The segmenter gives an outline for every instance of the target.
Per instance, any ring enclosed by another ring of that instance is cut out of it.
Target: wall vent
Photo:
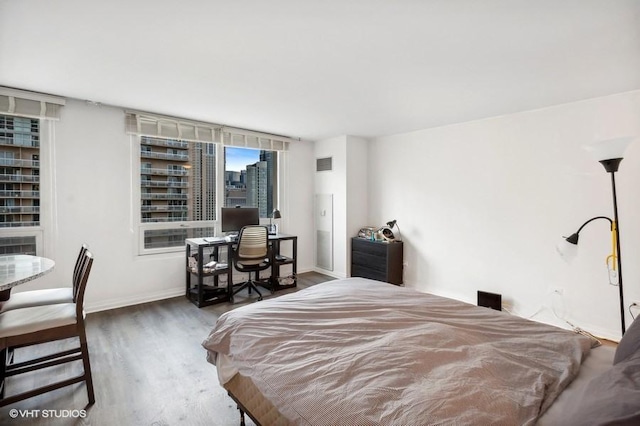
[[[316,159],[316,170],[317,172],[324,171],[331,171],[332,169],[332,157],[327,157],[325,158],[320,158]]]

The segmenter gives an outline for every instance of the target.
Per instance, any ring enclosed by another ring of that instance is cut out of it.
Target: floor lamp
[[[610,222],[612,237],[612,253],[607,259],[607,266],[610,259],[613,265],[612,269],[617,277],[619,293],[621,329],[623,336],[626,330],[625,323],[624,296],[623,287],[622,266],[620,246],[620,235],[618,215],[615,175],[623,158],[623,154],[628,145],[632,142],[634,138],[628,137],[601,141],[586,147],[587,150],[591,151],[596,160],[600,162],[611,176],[611,183],[612,187],[614,216],[613,220],[605,216],[597,216],[588,220],[579,228],[577,232],[568,237],[558,246],[558,250],[563,257],[568,260],[575,256],[577,249],[578,240],[580,231],[588,224],[598,219],[604,219]],[[610,272],[610,281],[613,277]]]

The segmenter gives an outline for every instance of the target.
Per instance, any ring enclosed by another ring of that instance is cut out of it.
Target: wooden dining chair
[[[0,407],[4,406],[77,383],[85,382],[87,390],[89,404],[93,404],[95,400],[87,342],[83,306],[85,290],[93,262],[93,255],[87,249],[82,256],[80,270],[74,284],[74,302],[53,304],[14,309],[0,314],[0,349],[3,353],[0,357]],[[52,383],[23,393],[7,396],[7,378],[69,362],[82,360],[84,370],[81,375]],[[44,343],[57,341],[70,338],[78,338],[80,346],[48,355],[7,365],[5,361],[7,348],[25,348]]]
[[[24,292],[12,293],[8,300],[0,304],[0,314],[15,309],[52,304],[65,303],[74,303],[75,286],[77,282],[77,278],[81,271],[81,263],[84,258],[84,254],[88,249],[87,244],[82,244],[81,248],[76,261],[73,273],[72,286],[66,287],[25,291]]]

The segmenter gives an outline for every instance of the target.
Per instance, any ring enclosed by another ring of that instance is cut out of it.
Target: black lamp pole
[[[617,197],[615,181],[615,176],[622,158],[614,158],[616,159],[603,160],[599,162],[604,166],[606,171],[611,174],[612,191],[613,195],[614,218],[613,220],[605,216],[599,216],[591,218],[581,225],[577,232],[566,238],[566,242],[576,245],[578,244],[579,234],[584,227],[591,222],[598,219],[604,219],[610,222],[612,229],[615,233],[616,241],[616,252],[618,279],[620,310],[621,327],[622,335],[624,335],[626,330],[625,321],[624,298],[622,272],[621,250],[617,202]]]
[[[623,288],[622,272],[621,251],[620,236],[618,215],[616,186],[615,181],[615,172],[617,172],[619,165],[623,158],[615,158],[617,159],[604,160],[599,162],[604,166],[606,171],[611,174],[611,179],[613,199],[614,215],[616,239],[617,258],[618,270],[618,277],[621,323],[622,335],[626,332],[625,322],[624,297]]]

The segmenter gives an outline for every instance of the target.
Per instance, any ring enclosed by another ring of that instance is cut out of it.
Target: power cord
[[[587,331],[582,329],[581,328],[576,326],[569,321],[565,319],[564,320],[568,325],[572,327],[573,331],[578,334],[580,334],[589,338],[592,340],[592,348],[594,348],[602,345],[602,343],[599,338],[595,336]],[[554,314],[555,316],[555,311]]]
[[[550,309],[555,317],[560,320],[563,321],[570,326],[575,333],[580,334],[591,339],[592,343],[592,348],[594,348],[603,345],[599,338],[587,331],[580,328],[564,318],[562,318],[556,313],[555,308],[551,305]]]
[[[553,315],[559,320],[564,322],[571,327],[572,331],[578,334],[580,334],[591,339],[592,343],[592,348],[594,348],[602,345],[601,339],[597,337],[589,332],[578,327],[569,321],[559,316],[556,311],[555,307],[552,302],[551,304],[541,303],[538,309],[532,314],[527,316],[519,315],[516,313],[512,306],[505,304],[503,306],[503,310],[512,315],[517,315],[527,319],[532,319],[546,308],[550,310]],[[553,291],[545,295],[547,296],[561,294]],[[640,309],[640,305],[634,303],[628,308],[635,307]]]

